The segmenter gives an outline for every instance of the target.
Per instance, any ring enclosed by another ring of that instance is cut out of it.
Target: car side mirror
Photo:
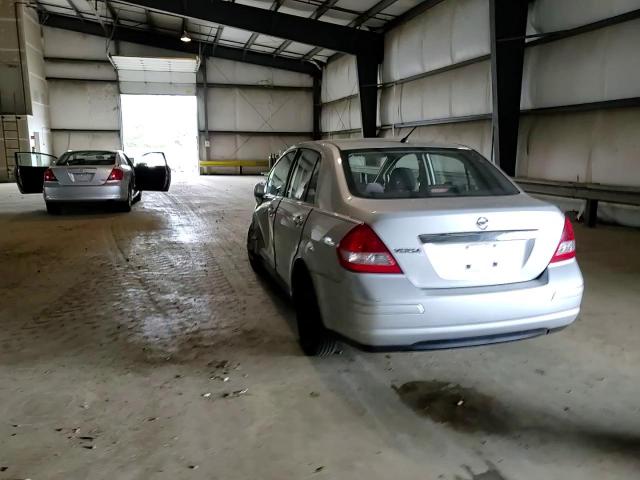
[[[265,193],[265,183],[263,182],[259,182],[261,183],[256,184],[254,188],[254,195],[256,202],[258,205],[262,203]]]

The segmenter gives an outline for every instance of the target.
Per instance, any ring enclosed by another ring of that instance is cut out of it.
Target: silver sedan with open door
[[[163,153],[155,152],[141,156],[140,162],[135,163],[121,151],[95,150],[67,151],[58,158],[54,156],[37,152],[19,152],[15,154],[17,183],[21,193],[42,193],[49,213],[59,213],[61,206],[68,203],[113,202],[121,211],[130,211],[133,202],[141,197],[141,192],[145,190],[167,191],[170,184],[170,171]]]
[[[271,170],[265,183],[258,184],[254,192],[257,202],[246,242],[252,267],[270,272],[293,298],[302,348],[309,355],[331,354],[337,337],[367,349],[381,350],[453,348],[525,339],[553,332],[572,323],[579,313],[583,290],[583,279],[575,257],[575,240],[571,224],[557,207],[528,196],[501,171],[475,151],[466,147],[414,144],[372,139],[306,142],[287,150]]]

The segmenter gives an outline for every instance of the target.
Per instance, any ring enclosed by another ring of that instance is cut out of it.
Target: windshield
[[[475,151],[443,148],[421,148],[410,147],[406,148],[342,150],[343,165],[348,184],[352,194],[359,197],[386,199],[440,197],[514,195],[519,193],[518,189],[496,168],[487,160]]]
[[[66,165],[71,166],[102,166],[115,165],[116,159],[116,153],[108,151],[74,151],[70,152],[65,152],[59,159],[56,164],[60,166]]]

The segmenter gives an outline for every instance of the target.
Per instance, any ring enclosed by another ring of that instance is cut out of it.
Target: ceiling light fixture
[[[186,43],[191,42],[191,38],[188,34],[186,30],[184,30],[182,35],[180,38],[181,41]]]

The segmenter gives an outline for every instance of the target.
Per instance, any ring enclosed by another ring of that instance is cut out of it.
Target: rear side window
[[[470,150],[439,148],[413,148],[354,150],[342,152],[343,166],[347,181],[352,194],[359,197],[388,199],[405,198],[451,197],[478,196],[514,195],[519,193],[518,189],[496,168],[475,151]]]
[[[291,166],[295,158],[297,151],[293,151],[288,153],[281,158],[272,169],[268,177],[265,189],[265,194],[276,196],[280,196],[284,195],[284,190]]]
[[[301,149],[296,165],[291,176],[291,179],[286,197],[298,200],[304,200],[306,191],[313,174],[317,162],[320,156],[317,152],[307,149]]]
[[[104,166],[115,165],[116,161],[116,152],[102,151],[75,151],[71,152],[65,152],[57,161],[56,165],[65,166],[63,165],[72,166]]]

